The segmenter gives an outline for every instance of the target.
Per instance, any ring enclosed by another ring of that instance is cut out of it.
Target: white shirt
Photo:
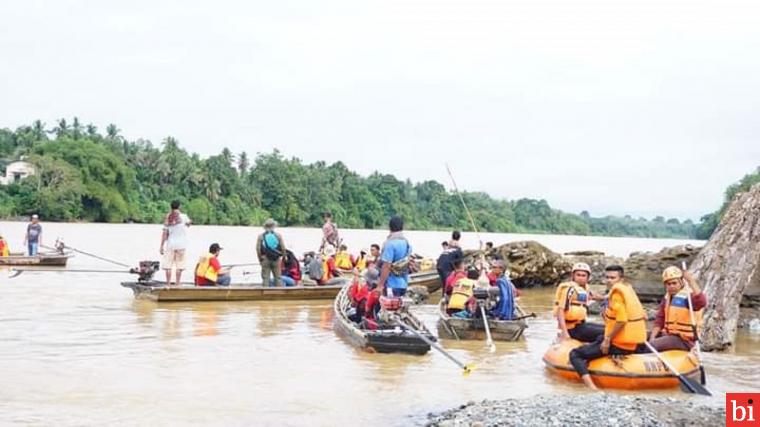
[[[169,226],[165,226],[165,229],[168,230],[168,235],[166,245],[168,250],[184,250],[187,246],[187,239],[186,230],[191,220],[186,214],[180,213],[179,223]]]

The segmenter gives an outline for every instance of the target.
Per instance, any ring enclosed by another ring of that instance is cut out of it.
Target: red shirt
[[[221,269],[221,265],[217,257],[212,257],[209,261],[209,268],[211,268],[218,273]],[[205,278],[206,277],[196,276],[196,281],[197,285],[201,286],[205,286],[214,285],[215,283]]]
[[[707,300],[706,296],[703,292],[699,292],[701,293],[691,295],[692,305],[693,310],[697,311],[704,308],[707,304]],[[666,301],[664,297],[661,302],[654,322],[655,326],[664,329],[665,319],[665,309]]]
[[[369,293],[369,288],[366,284],[361,286],[359,285],[358,281],[354,281],[348,290],[348,294],[352,301],[352,305],[356,305],[363,299],[368,297]]]
[[[446,287],[446,295],[451,295],[454,285],[459,279],[466,278],[467,274],[463,271],[454,271],[447,277],[445,285]]]

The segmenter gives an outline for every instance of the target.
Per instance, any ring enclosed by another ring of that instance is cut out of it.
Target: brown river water
[[[587,393],[581,386],[548,376],[540,359],[556,333],[549,312],[553,290],[527,290],[521,299],[522,307],[539,315],[531,323],[522,342],[497,344],[497,351],[490,354],[483,343],[444,340],[441,344],[456,357],[478,368],[465,378],[454,364],[434,351],[424,356],[368,354],[354,349],[333,332],[331,301],[303,302],[154,303],[134,300],[131,291],[118,286],[129,275],[62,272],[26,272],[11,280],[0,271],[0,424],[41,425],[226,425],[405,425],[423,422],[428,412],[446,409],[468,401],[548,394]],[[153,225],[43,224],[46,245],[61,237],[72,247],[130,264],[142,259],[159,259],[160,226]],[[760,391],[760,335],[740,332],[735,352],[705,355],[709,387],[716,394],[709,402],[722,406],[725,392]],[[498,244],[530,237],[557,251],[592,249],[623,256],[634,250],[654,250],[684,242],[679,240],[492,234],[481,236]],[[251,263],[257,227],[190,227],[190,263],[214,240],[224,247],[222,263]],[[418,253],[435,257],[448,232],[411,232],[407,234]],[[281,229],[287,243],[300,253],[319,244],[319,229]],[[384,231],[343,230],[343,238],[355,249],[383,240]],[[25,224],[1,222],[0,229],[14,250],[20,247]],[[79,254],[70,260],[68,268],[120,268]],[[435,306],[430,304],[413,308],[434,332],[436,323]],[[234,269],[233,282],[255,281],[251,268]],[[464,247],[477,247],[477,236],[465,232]],[[642,394],[698,399],[673,391]]]

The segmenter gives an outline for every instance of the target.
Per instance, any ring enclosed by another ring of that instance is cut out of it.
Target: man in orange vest
[[[561,339],[568,339],[572,338],[584,342],[593,343],[600,336],[604,334],[604,325],[587,322],[587,305],[592,296],[588,284],[592,271],[587,263],[575,263],[572,268],[570,282],[561,283],[556,292],[554,313],[556,318]]]
[[[666,293],[659,307],[649,341],[658,352],[675,349],[690,350],[693,346],[702,320],[702,310],[707,304],[707,298],[690,272],[684,271],[677,267],[673,266],[666,268],[663,272],[662,277]],[[684,281],[690,286],[686,287]]]
[[[571,351],[569,356],[570,362],[585,384],[593,390],[597,390],[588,370],[588,363],[592,360],[609,355],[621,355],[635,353],[638,347],[646,341],[646,314],[632,286],[624,281],[624,271],[622,266],[612,265],[604,269],[609,292],[606,306],[603,312],[605,323],[604,334],[594,342],[577,348]]]

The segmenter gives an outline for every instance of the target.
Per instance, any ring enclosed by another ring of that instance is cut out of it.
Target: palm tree
[[[111,140],[116,140],[121,138],[119,134],[121,130],[114,124],[109,124],[106,128],[106,137]]]
[[[73,132],[72,131],[73,137],[76,140],[80,139],[80,138],[82,134],[82,126],[77,117],[73,118],[72,128]]]
[[[65,119],[61,118],[58,122],[57,126],[53,128],[51,132],[56,134],[56,137],[59,138],[65,135],[69,132],[69,127]]]
[[[249,160],[246,152],[241,152],[238,156],[238,171],[240,176],[242,176],[246,174],[250,166],[250,162]]]

